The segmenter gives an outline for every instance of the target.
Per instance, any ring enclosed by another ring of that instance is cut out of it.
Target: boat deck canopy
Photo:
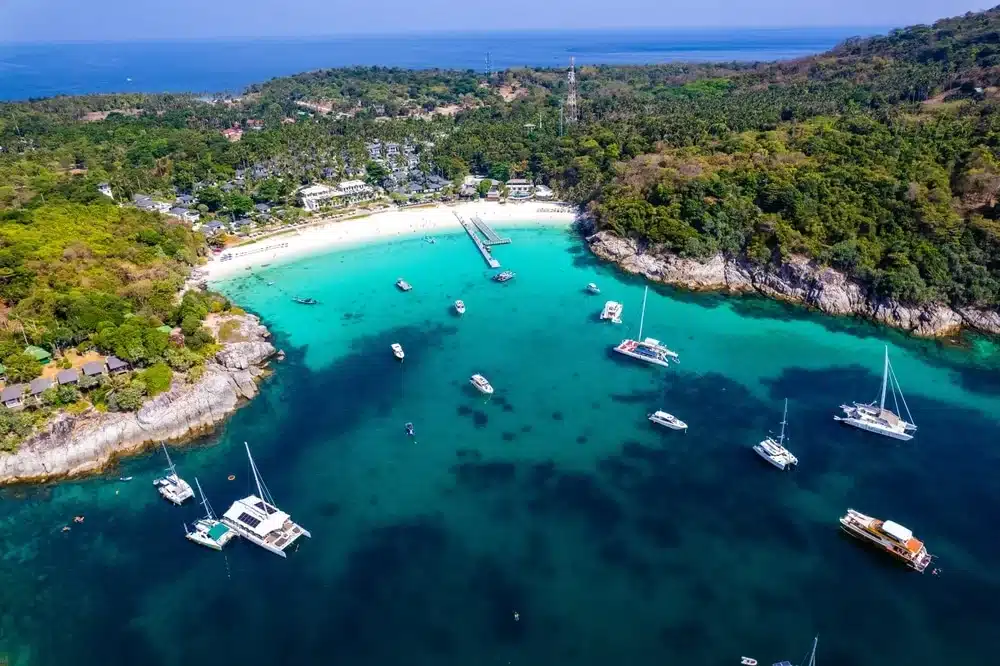
[[[886,520],[882,525],[882,529],[885,533],[901,542],[907,543],[913,536],[912,531],[901,525],[890,520]]]
[[[257,535],[262,538],[271,532],[281,528],[285,521],[289,519],[288,514],[265,502],[255,495],[237,501],[225,512],[224,517],[241,525],[252,531]]]
[[[220,522],[215,524],[209,531],[208,534],[209,538],[217,541],[229,532],[229,528],[225,525]]]

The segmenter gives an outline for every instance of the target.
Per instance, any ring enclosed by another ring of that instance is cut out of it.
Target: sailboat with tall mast
[[[190,530],[185,523],[186,538],[195,543],[216,550],[221,550],[230,541],[237,536],[236,532],[215,517],[214,513],[201,487],[197,477],[195,477],[196,485],[207,515],[193,523]]]
[[[787,410],[788,402],[786,397],[784,405],[784,410],[783,419],[781,423],[781,431],[778,442],[769,436],[753,447],[754,451],[771,464],[783,471],[798,465],[798,460],[784,445],[786,436],[785,431],[787,423]]]
[[[250,466],[257,489],[257,495],[252,494],[233,503],[223,516],[222,521],[243,537],[255,544],[282,557],[286,557],[285,550],[301,536],[311,537],[310,532],[293,522],[288,514],[277,508],[255,465],[248,444],[244,442]]]
[[[840,405],[845,416],[834,416],[835,420],[863,430],[905,441],[913,439],[912,432],[917,429],[904,398],[897,379],[890,364],[887,346],[885,346],[884,367],[880,398],[877,406],[873,403],[855,403],[851,405]],[[895,412],[885,408],[887,389],[891,390]],[[899,414],[899,401],[907,413],[905,421]]]
[[[803,666],[815,666],[816,662],[815,659],[816,651],[818,643],[818,636],[815,636],[810,655],[807,661],[803,662]],[[782,661],[775,664],[772,666],[793,666],[790,662],[786,661]]]
[[[614,351],[634,359],[659,366],[668,367],[671,361],[679,362],[678,354],[669,349],[658,340],[651,338],[642,339],[642,335],[648,290],[648,285],[644,292],[643,304],[638,336],[636,340],[626,339],[613,348]]]
[[[189,484],[178,476],[175,467],[163,442],[160,443],[168,462],[167,475],[163,477],[155,479],[153,483],[158,490],[161,496],[176,505],[180,505],[189,499],[193,498],[194,494],[193,490]]]

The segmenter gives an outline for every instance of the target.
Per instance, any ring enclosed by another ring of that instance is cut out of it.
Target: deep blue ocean
[[[779,29],[531,32],[511,33],[453,34],[287,39],[241,39],[45,44],[0,44],[0,99],[11,100],[67,94],[126,92],[237,92],[252,83],[314,69],[357,65],[432,68],[485,69],[485,52],[490,51],[494,70],[520,66],[564,67],[573,55],[579,64],[643,64],[679,61],[769,61],[799,57],[827,50],[850,36],[877,34],[886,30],[874,27]]]

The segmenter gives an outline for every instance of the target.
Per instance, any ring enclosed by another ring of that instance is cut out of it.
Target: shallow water
[[[964,349],[917,341],[864,324],[822,317],[762,300],[650,291],[644,331],[680,352],[682,363],[666,371],[613,357],[608,348],[637,330],[643,285],[596,263],[570,231],[514,228],[497,258],[519,274],[509,285],[494,284],[465,235],[441,235],[435,245],[415,239],[338,251],[259,272],[220,285],[236,302],[261,315],[288,356],[257,398],[216,434],[172,454],[183,477],[199,479],[219,512],[249,488],[242,442],[248,440],[276,502],[314,534],[284,560],[241,542],[218,554],[185,542],[181,522],[198,517],[198,506],[166,506],[150,485],[164,463],[157,453],[126,461],[106,478],[3,492],[0,504],[0,649],[12,664],[125,663],[172,664],[324,663],[351,664],[726,664],[748,654],[764,663],[800,661],[818,632],[820,663],[865,666],[885,664],[990,664],[1000,578],[995,569],[1000,388],[997,350],[983,339]],[[920,431],[911,443],[888,440],[838,426],[831,418],[840,402],[876,397],[885,343]],[[939,557],[942,576],[912,573],[839,532],[836,520],[848,506],[907,524]],[[757,458],[749,448],[779,423],[784,397],[789,399],[789,435],[801,469],[783,475]],[[688,434],[653,429],[644,416],[658,407],[690,423]],[[608,298],[625,302],[624,325],[600,324],[596,315]],[[498,393],[487,401],[466,383],[475,371],[488,376]],[[407,359],[399,364],[389,350],[392,341],[404,345]],[[81,512],[87,521],[64,534],[60,528]],[[392,286],[400,275],[415,286],[405,295]],[[291,296],[314,296],[319,306],[297,306]],[[461,318],[451,308],[458,297],[469,307]],[[602,286],[600,297],[583,291],[591,280]],[[415,442],[402,431],[407,420],[416,424]]]

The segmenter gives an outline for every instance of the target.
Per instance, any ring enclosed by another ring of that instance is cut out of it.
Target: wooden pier
[[[492,256],[488,247],[480,238],[476,230],[478,226],[465,220],[462,216],[455,212],[455,216],[466,231],[475,244],[480,253],[489,266],[492,269],[500,268],[500,262]]]
[[[511,239],[501,237],[478,216],[472,216],[471,221],[486,239],[484,243],[487,246],[508,244],[511,243]]]

